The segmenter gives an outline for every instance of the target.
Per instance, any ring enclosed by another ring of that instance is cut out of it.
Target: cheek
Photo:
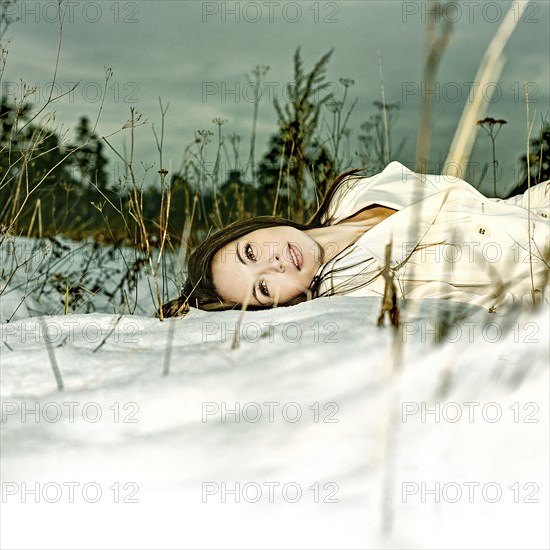
[[[280,285],[278,288],[280,294],[279,296],[279,300],[285,302],[294,298],[295,298],[301,294],[306,289],[301,287],[307,286],[302,283],[291,277],[286,277],[285,279],[280,281]]]
[[[218,261],[217,263],[213,263],[212,268],[212,277],[214,286],[219,296],[225,299],[234,299],[233,295],[237,289],[241,286],[240,277],[235,266],[231,262],[229,258],[227,262]]]

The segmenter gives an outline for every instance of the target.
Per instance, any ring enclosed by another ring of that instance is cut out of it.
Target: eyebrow
[[[247,264],[243,259],[239,251],[239,244],[237,241],[236,248],[236,253],[237,257],[239,260],[243,265],[247,265]],[[264,306],[266,304],[264,304],[258,299],[256,291],[256,286],[254,281],[254,284],[252,288],[252,293],[254,298],[260,305]]]

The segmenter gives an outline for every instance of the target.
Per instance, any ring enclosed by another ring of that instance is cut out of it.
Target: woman
[[[204,241],[190,256],[187,281],[182,296],[163,307],[165,316],[182,315],[190,306],[213,311],[245,306],[250,309],[296,304],[307,299],[333,295],[384,296],[390,283],[396,298],[437,298],[461,301],[485,307],[493,312],[513,303],[549,301],[548,285],[550,238],[550,182],[539,183],[523,195],[506,200],[488,199],[463,180],[454,177],[416,174],[397,162],[391,162],[381,174],[370,177],[359,176],[356,171],[343,174],[332,185],[315,215],[306,225],[272,217],[261,217],[236,222]]]

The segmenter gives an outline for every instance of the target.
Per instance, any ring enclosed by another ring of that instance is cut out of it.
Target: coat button
[[[491,233],[490,229],[485,225],[480,224],[476,226],[475,231],[477,234],[485,238],[489,237]]]
[[[548,218],[549,217],[547,212],[543,211],[544,210],[540,210],[536,213],[540,216],[544,218]]]

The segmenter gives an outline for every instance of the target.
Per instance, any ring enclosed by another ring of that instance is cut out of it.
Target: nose
[[[271,264],[273,269],[278,272],[284,273],[285,271],[285,267],[283,262],[280,258],[280,254],[278,253],[274,253],[271,259]]]

